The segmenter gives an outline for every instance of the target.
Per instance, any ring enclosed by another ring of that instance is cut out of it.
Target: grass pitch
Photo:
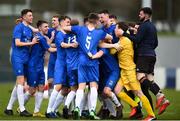
[[[6,107],[9,100],[11,94],[11,90],[12,90],[14,84],[12,83],[0,83],[0,120],[49,120],[51,119],[43,118],[25,117],[20,117],[16,111],[17,107],[18,107],[18,103],[16,102],[13,109],[14,113],[14,115],[12,116],[6,116],[3,111]],[[158,110],[155,110],[156,115],[159,121],[160,120],[180,120],[180,91],[176,91],[172,89],[166,89],[162,91],[166,94],[166,97],[170,100],[171,104],[166,111],[161,116],[157,115]],[[130,107],[127,104],[123,103],[124,109],[123,108],[124,118],[122,118],[126,120],[128,119],[128,115],[130,111]],[[32,97],[30,101],[27,103],[26,107],[28,111],[33,112],[34,108],[34,98]],[[45,113],[47,106],[48,100],[46,99],[44,99],[41,108],[41,112],[44,113]],[[97,109],[99,109],[100,105],[100,104],[98,101]],[[59,110],[61,113],[62,111],[62,105]],[[57,120],[65,120],[62,118],[58,118],[60,119],[54,119]],[[144,110],[143,109],[144,115],[146,115]],[[155,98],[154,100],[154,105],[155,103]],[[154,97],[153,94],[152,97]]]

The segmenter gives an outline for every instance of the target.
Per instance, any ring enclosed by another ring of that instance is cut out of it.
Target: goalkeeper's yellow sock
[[[138,105],[135,101],[130,98],[125,92],[120,92],[117,96],[124,101],[129,104],[133,107],[137,107]]]
[[[140,98],[141,99],[143,106],[146,110],[148,114],[148,115],[156,117],[155,116],[155,115],[153,111],[149,102],[149,101],[145,95],[144,95],[138,98]]]

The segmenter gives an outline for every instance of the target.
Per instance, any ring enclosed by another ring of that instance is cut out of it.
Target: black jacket
[[[138,55],[143,56],[156,56],[155,51],[155,49],[158,45],[157,31],[155,27],[150,20],[148,20],[140,24],[139,29],[138,27],[138,31],[136,35],[131,35],[125,32],[123,32],[125,33],[122,35],[127,37],[134,42],[137,46],[136,50]]]

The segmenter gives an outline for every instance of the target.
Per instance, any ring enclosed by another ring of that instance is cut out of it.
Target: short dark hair
[[[109,14],[109,11],[106,9],[99,11],[99,14],[105,13],[103,14]]]
[[[119,29],[120,27],[123,31],[127,31],[128,29],[128,25],[124,22],[119,22],[117,23],[118,27]]]
[[[70,23],[71,25],[72,26],[79,25],[79,21],[75,19],[72,19]]]
[[[111,18],[117,19],[117,16],[113,14],[112,14],[108,17]]]
[[[21,17],[28,13],[29,12],[33,13],[32,12],[32,10],[30,9],[23,9],[21,12]]]
[[[93,23],[94,24],[98,19],[99,21],[99,18],[97,14],[95,13],[90,13],[88,16],[88,22]]]
[[[88,17],[86,17],[88,16],[84,17],[83,21],[84,23],[84,24],[88,21]]]
[[[68,19],[70,20],[72,19],[68,16],[64,16],[64,19]]]
[[[152,9],[149,7],[144,7],[139,10],[144,12],[144,13],[149,15],[150,17],[152,14]]]
[[[65,16],[61,15],[58,19],[59,23],[60,22],[63,20],[65,20]]]
[[[42,24],[47,23],[48,25],[48,22],[43,20],[38,20],[37,24],[36,22],[37,27],[40,27]]]
[[[59,18],[60,15],[58,14],[56,14],[51,17],[53,18]]]

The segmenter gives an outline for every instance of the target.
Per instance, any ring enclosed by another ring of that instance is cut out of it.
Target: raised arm
[[[39,32],[38,28],[36,28],[30,25],[28,25],[31,30],[35,33]]]
[[[144,26],[140,26],[137,32],[137,34],[133,34],[131,35],[126,32],[125,33],[122,29],[122,35],[129,38],[131,40],[136,43],[138,43],[143,40],[143,38],[146,32],[146,27]]]

